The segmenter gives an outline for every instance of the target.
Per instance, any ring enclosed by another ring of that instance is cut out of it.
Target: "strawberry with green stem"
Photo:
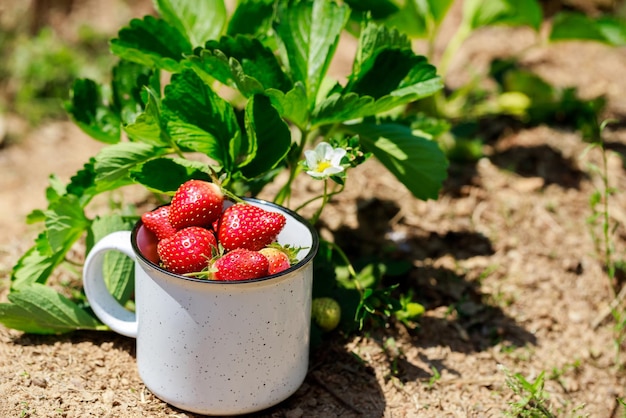
[[[211,277],[216,280],[227,281],[243,280],[260,278],[268,275],[269,262],[265,256],[259,252],[242,248],[238,248],[214,259],[209,268],[208,272]]]
[[[258,251],[267,258],[269,263],[268,274],[275,274],[286,270],[299,261],[297,255],[301,248],[297,247],[292,247],[289,245],[281,245],[275,242]]]

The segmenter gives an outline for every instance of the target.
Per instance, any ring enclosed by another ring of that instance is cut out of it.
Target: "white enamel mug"
[[[136,357],[139,374],[148,389],[162,400],[183,410],[208,415],[235,415],[263,410],[286,399],[298,389],[304,380],[308,368],[313,259],[318,249],[319,240],[316,231],[299,215],[278,205],[251,198],[248,202],[268,210],[281,212],[286,218],[285,227],[278,237],[279,243],[305,248],[299,254],[300,261],[286,271],[261,279],[232,282],[212,281],[185,277],[168,272],[155,264],[155,241],[139,221],[133,230],[112,233],[96,243],[86,259],[84,270],[84,289],[92,309],[102,322],[116,332],[136,339]],[[135,312],[128,311],[117,302],[107,290],[102,273],[104,254],[112,250],[120,251],[135,260]]]

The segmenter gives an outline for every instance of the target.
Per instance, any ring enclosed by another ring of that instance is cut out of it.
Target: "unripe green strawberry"
[[[338,325],[341,318],[341,307],[334,299],[326,297],[317,298],[312,300],[312,318],[317,325],[324,331],[333,331]]]

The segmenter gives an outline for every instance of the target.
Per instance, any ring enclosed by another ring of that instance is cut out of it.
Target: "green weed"
[[[626,338],[626,310],[623,301],[626,296],[626,285],[618,291],[619,285],[616,274],[623,271],[624,260],[617,259],[614,240],[615,232],[619,224],[611,219],[609,201],[619,190],[611,185],[609,180],[608,157],[602,133],[606,127],[611,121],[604,121],[600,126],[600,133],[585,151],[600,149],[601,165],[590,164],[590,170],[600,177],[601,185],[590,195],[589,204],[592,214],[586,219],[592,237],[597,255],[606,271],[611,300],[609,314],[613,317],[614,327],[615,363],[618,364],[622,346]],[[606,316],[602,315],[594,322],[594,328],[600,325]],[[599,226],[601,233],[596,233]]]
[[[510,407],[505,415],[511,417],[540,418],[553,418],[557,416],[552,412],[548,394],[544,389],[544,372],[541,372],[534,381],[530,381],[519,373],[511,374],[505,367],[500,367],[506,373],[506,384],[518,397],[517,401],[510,402]]]

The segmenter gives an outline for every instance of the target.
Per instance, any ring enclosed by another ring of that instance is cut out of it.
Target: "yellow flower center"
[[[331,167],[331,163],[328,161],[320,161],[317,166],[315,171],[321,173],[323,173],[327,168]]]

